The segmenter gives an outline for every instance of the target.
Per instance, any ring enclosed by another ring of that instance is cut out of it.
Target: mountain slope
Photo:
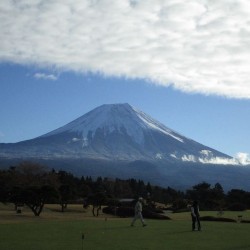
[[[111,104],[98,107],[66,125],[34,139],[15,143],[0,143],[0,167],[6,167],[17,164],[21,161],[28,160],[39,162],[55,169],[62,169],[80,175],[126,178],[138,178],[162,186],[170,186],[178,188],[186,188],[203,181],[213,184],[220,182],[226,189],[239,188],[250,190],[250,168],[234,164],[231,157],[192,140],[168,128],[141,111],[127,104]],[[222,165],[224,161],[233,163],[230,165]]]
[[[111,105],[103,105],[91,111],[66,125],[51,132],[34,139],[14,144],[5,145],[1,145],[1,151],[0,156],[14,155],[16,156],[20,155],[28,157],[51,158],[91,158],[100,159],[139,160],[165,160],[169,161],[184,160],[191,156],[191,159],[200,158],[202,159],[210,157],[224,157],[229,158],[231,157],[198,143],[175,132],[149,116],[128,104],[113,104]]]

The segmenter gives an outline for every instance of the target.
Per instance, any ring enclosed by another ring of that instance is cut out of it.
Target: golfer
[[[199,232],[200,231],[201,231],[200,217],[199,210],[198,202],[196,201],[194,201],[191,207],[191,211],[192,223],[192,231],[195,231],[196,225],[197,224]]]
[[[134,226],[136,220],[139,219],[140,219],[143,226],[144,228],[146,225],[142,215],[142,203],[143,199],[144,198],[140,197],[137,202],[135,206],[135,215],[131,223],[131,226]]]

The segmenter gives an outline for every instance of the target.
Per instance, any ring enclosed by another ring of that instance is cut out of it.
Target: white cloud
[[[207,150],[203,150],[199,153],[201,153],[201,157],[196,157],[193,155],[183,155],[181,158],[182,161],[193,162],[198,162],[206,164],[211,164],[230,165],[249,166],[250,166],[250,159],[248,154],[247,153],[243,153],[241,152],[236,154],[236,156],[232,158],[214,157],[211,151]]]
[[[77,138],[72,138],[72,141],[75,142],[81,141],[83,139]]]
[[[121,1],[113,0],[22,0],[18,1],[0,0],[0,30],[1,34],[0,47],[0,62],[11,62],[25,64],[35,64],[42,67],[51,66],[61,69],[85,72],[89,71],[102,73],[106,75],[122,76],[134,78],[145,78],[157,84],[167,86],[171,85],[175,88],[184,91],[219,95],[236,98],[250,98],[249,76],[250,60],[250,2],[246,0],[222,0],[218,1],[204,0],[142,0],[125,0]]]
[[[162,160],[163,156],[161,153],[157,153],[155,156],[155,158],[160,160],[161,158]]]
[[[57,76],[56,76],[52,74],[39,73],[35,73],[34,76],[36,79],[50,80],[54,80],[53,81],[57,80]]]
[[[250,159],[248,153],[244,153],[240,152],[238,153],[237,153],[235,158],[239,161],[239,163],[243,165],[247,165],[250,164]]]
[[[192,162],[196,162],[197,161],[195,156],[193,155],[183,155],[181,158],[182,161]]]
[[[199,158],[198,161],[205,164],[211,164],[228,165],[240,165],[240,163],[234,158],[226,158],[218,157],[214,157],[209,159],[207,158]]]

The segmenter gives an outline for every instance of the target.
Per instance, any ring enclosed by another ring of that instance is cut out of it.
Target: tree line
[[[185,191],[176,190],[170,187],[165,188],[163,187],[152,185],[141,180],[137,180],[132,178],[127,180],[104,178],[100,177],[93,179],[88,176],[77,177],[66,171],[57,171],[49,169],[37,163],[31,162],[23,162],[18,165],[9,167],[7,170],[0,170],[0,202],[5,203],[14,203],[17,208],[20,205],[26,205],[32,210],[35,216],[39,216],[43,209],[45,203],[51,203],[60,204],[63,213],[69,203],[80,203],[85,207],[91,204],[93,208],[93,216],[95,214],[94,209],[97,208],[97,214],[102,205],[120,206],[120,198],[131,198],[136,199],[141,195],[148,203],[155,206],[156,202],[166,205],[174,211],[185,211],[190,200],[198,200],[200,204],[200,208],[206,210],[244,210],[250,208],[250,192],[237,189],[233,189],[225,193],[222,186],[218,183],[213,186],[207,182],[200,183]]]

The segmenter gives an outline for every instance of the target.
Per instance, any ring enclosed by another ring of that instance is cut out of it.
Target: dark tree
[[[99,216],[99,211],[101,210],[101,206],[107,204],[108,198],[106,194],[107,193],[101,192],[97,192],[99,193],[92,194],[87,197],[84,201],[84,207],[86,207],[90,205],[92,205],[92,212],[93,216]]]
[[[232,190],[228,192],[227,197],[227,204],[229,209],[232,210],[244,210],[248,208],[250,208],[250,192],[247,192],[243,190],[236,189],[232,189]]]
[[[18,204],[25,204],[31,209],[35,216],[39,216],[42,211],[45,202],[47,202],[57,198],[56,188],[58,184],[57,177],[54,173],[48,172],[46,168],[38,164],[30,162],[22,162],[18,167],[12,168],[8,171],[8,181],[9,179],[8,188],[9,191],[8,196],[8,200],[14,203],[16,208]]]
[[[5,203],[9,201],[9,195],[11,190],[9,189],[11,189],[10,184],[10,176],[8,172],[9,171],[0,171],[0,202],[1,202]]]
[[[22,194],[21,192],[22,197],[22,201],[31,209],[35,216],[39,216],[43,209],[45,203],[49,201],[50,199],[57,198],[57,194],[58,195],[56,191],[53,187],[49,186],[44,186],[40,187],[29,187],[23,190]]]
[[[74,199],[77,195],[77,186],[79,182],[79,179],[78,179],[71,174],[64,171],[59,171],[58,174],[58,178],[60,183],[59,185],[58,192],[59,190],[60,199],[61,211],[64,212],[67,207],[69,201]]]

